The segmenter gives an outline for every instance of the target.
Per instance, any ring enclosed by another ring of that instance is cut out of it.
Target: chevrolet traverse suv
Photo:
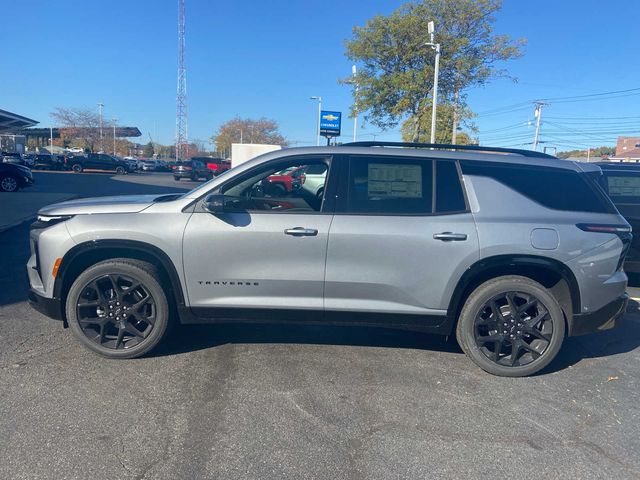
[[[30,232],[31,254],[27,267],[31,285],[29,298],[34,308],[66,323],[78,340],[91,350],[111,358],[134,358],[149,352],[164,337],[171,322],[185,323],[261,321],[378,326],[455,336],[464,352],[483,370],[500,376],[525,376],[541,370],[556,356],[565,337],[610,329],[625,310],[627,277],[621,266],[631,239],[630,227],[593,177],[601,174],[598,166],[564,161],[538,152],[471,146],[362,142],[332,147],[286,149],[262,155],[182,195],[142,195],[68,201],[42,209]],[[322,194],[302,188],[277,192],[263,187],[265,179],[277,172],[300,167],[326,175]]]

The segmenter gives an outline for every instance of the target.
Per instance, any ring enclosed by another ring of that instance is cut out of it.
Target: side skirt
[[[219,307],[181,307],[179,309],[180,323],[185,324],[245,323],[287,324],[304,325],[360,326],[380,327],[446,335],[451,335],[454,321],[447,315],[422,315],[358,312],[306,310],[280,309],[233,308]]]

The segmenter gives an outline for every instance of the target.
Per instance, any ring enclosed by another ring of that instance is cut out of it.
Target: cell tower
[[[178,22],[179,49],[178,54],[178,75],[176,109],[176,130],[175,149],[176,161],[185,160],[188,153],[188,130],[187,107],[186,75],[185,52],[185,15],[184,0],[178,0],[179,13]]]

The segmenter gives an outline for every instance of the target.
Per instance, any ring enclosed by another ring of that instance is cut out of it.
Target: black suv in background
[[[128,162],[104,153],[89,153],[84,155],[76,155],[68,157],[66,163],[67,167],[69,167],[76,173],[80,173],[84,170],[91,169],[97,170],[112,171],[118,174],[124,174],[133,172],[131,165]]]
[[[636,233],[640,231],[640,164],[604,162],[599,162],[602,172],[601,184],[619,211],[631,226],[634,233],[629,250],[625,259],[624,268],[626,272],[636,274],[640,273],[640,234]]]
[[[196,181],[201,178],[208,180],[213,179],[213,171],[209,169],[205,163],[198,159],[193,158],[188,161],[178,162],[173,169],[173,175],[175,180],[178,181],[183,178],[187,178]]]
[[[25,166],[9,163],[2,162],[0,165],[0,192],[14,192],[25,187],[31,186],[34,182],[31,170]]]

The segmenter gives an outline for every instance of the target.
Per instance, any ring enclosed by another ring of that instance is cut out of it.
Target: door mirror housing
[[[222,194],[212,194],[207,196],[204,200],[202,204],[204,209],[210,213],[215,214],[223,213],[225,210],[226,197]]]

